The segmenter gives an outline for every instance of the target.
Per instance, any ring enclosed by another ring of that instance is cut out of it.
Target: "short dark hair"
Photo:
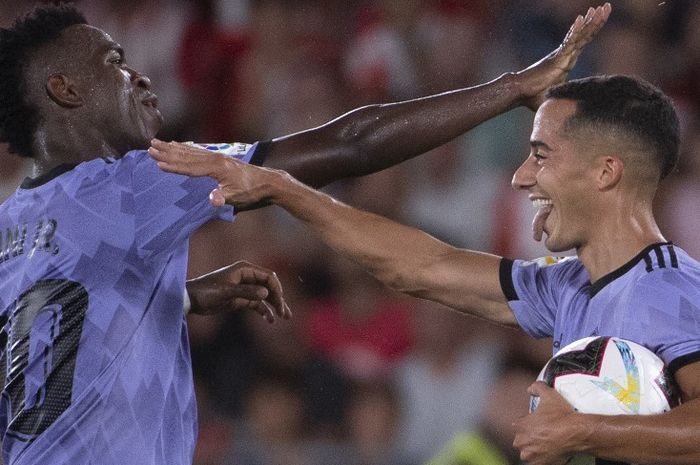
[[[0,142],[8,143],[10,152],[27,157],[32,156],[31,149],[32,140],[38,125],[40,116],[37,108],[27,101],[27,84],[24,72],[31,53],[55,39],[69,26],[88,23],[83,14],[72,5],[60,3],[36,7],[31,13],[17,19],[12,27],[7,29],[0,29]]]
[[[577,102],[577,113],[568,120],[567,125],[589,125],[615,128],[637,139],[652,149],[661,179],[667,176],[676,166],[679,155],[680,133],[678,116],[669,97],[656,87],[640,78],[622,75],[604,75],[569,81],[549,89],[544,97],[556,99],[569,99]]]

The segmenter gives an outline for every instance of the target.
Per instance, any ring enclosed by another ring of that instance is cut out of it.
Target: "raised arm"
[[[398,103],[366,106],[349,112],[319,127],[276,139],[268,146],[264,166],[283,169],[310,186],[318,187],[338,179],[369,174],[397,164],[445,143],[487,120],[520,105],[536,109],[545,90],[552,85],[563,82],[583,49],[603,25],[610,14],[611,6],[607,3],[597,8],[590,8],[585,17],[578,16],[560,46],[544,58],[526,69],[515,73],[507,73],[489,83]]]
[[[339,253],[357,262],[386,285],[409,295],[439,302],[457,310],[504,324],[516,324],[515,319],[501,290],[499,275],[500,258],[494,255],[458,249],[440,241],[416,229],[399,224],[382,217],[350,207],[320,192],[306,186],[285,172],[246,164],[219,154],[202,150],[189,145],[155,141],[149,152],[163,170],[194,176],[210,176],[218,180],[220,187],[211,194],[214,205],[231,204],[240,209],[263,202],[276,204],[285,209],[320,236],[322,240]]]

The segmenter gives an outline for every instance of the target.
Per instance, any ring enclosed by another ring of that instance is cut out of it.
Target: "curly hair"
[[[32,157],[32,139],[40,121],[39,110],[26,99],[27,85],[25,74],[25,68],[32,53],[58,37],[66,27],[78,24],[87,24],[84,15],[73,6],[68,4],[59,3],[38,7],[25,16],[17,19],[12,27],[7,29],[0,29],[0,142],[8,143],[10,152],[26,157]]]
[[[621,75],[591,76],[589,77],[570,81],[549,89],[545,96],[549,98],[573,100],[577,102],[577,112],[566,124],[574,126],[586,124],[618,128],[652,148],[655,155],[654,163],[658,166],[661,180],[675,168],[679,157],[680,131],[679,120],[670,98],[655,86],[637,77]]]

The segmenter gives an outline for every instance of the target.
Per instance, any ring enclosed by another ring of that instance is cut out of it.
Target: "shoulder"
[[[700,261],[699,261],[692,257],[683,249],[672,244],[671,243],[670,248],[675,254],[676,256],[677,267],[681,273],[691,276],[694,276],[698,279],[700,279]]]
[[[535,291],[539,294],[543,292],[549,292],[553,294],[558,294],[565,289],[572,286],[578,287],[588,282],[588,275],[580,260],[575,256],[560,257],[546,256],[531,260],[516,260],[502,259],[500,273],[501,286],[506,297],[509,301],[518,300],[525,295]]]
[[[525,262],[536,266],[541,269],[547,268],[553,270],[573,270],[583,266],[577,256],[544,256]]]
[[[675,368],[689,362],[700,358],[700,263],[688,256],[682,249],[674,248],[675,257],[672,264],[668,260],[663,267],[657,259],[652,260],[652,265],[638,271],[634,279],[629,281],[624,291],[630,311],[629,316],[646,334],[655,350],[666,362],[672,364]],[[669,251],[667,247],[665,253]]]
[[[655,291],[660,294],[670,294],[676,296],[691,296],[695,299],[700,299],[700,262],[691,257],[682,249],[671,244],[657,247],[645,257],[645,266],[642,272],[641,266],[634,284],[639,290],[648,289],[651,294]]]
[[[513,260],[513,273],[529,274],[537,277],[540,279],[559,279],[568,280],[575,279],[580,276],[583,279],[587,280],[588,276],[584,266],[577,256],[565,256],[561,257],[551,256],[545,256],[530,260]]]

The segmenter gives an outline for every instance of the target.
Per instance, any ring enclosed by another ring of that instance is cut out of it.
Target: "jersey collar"
[[[591,285],[591,298],[599,292],[607,285],[616,279],[620,277],[629,271],[638,263],[650,254],[651,251],[661,246],[673,246],[672,242],[660,242],[651,244],[646,247],[634,257],[626,263],[617,269],[603,276]]]

